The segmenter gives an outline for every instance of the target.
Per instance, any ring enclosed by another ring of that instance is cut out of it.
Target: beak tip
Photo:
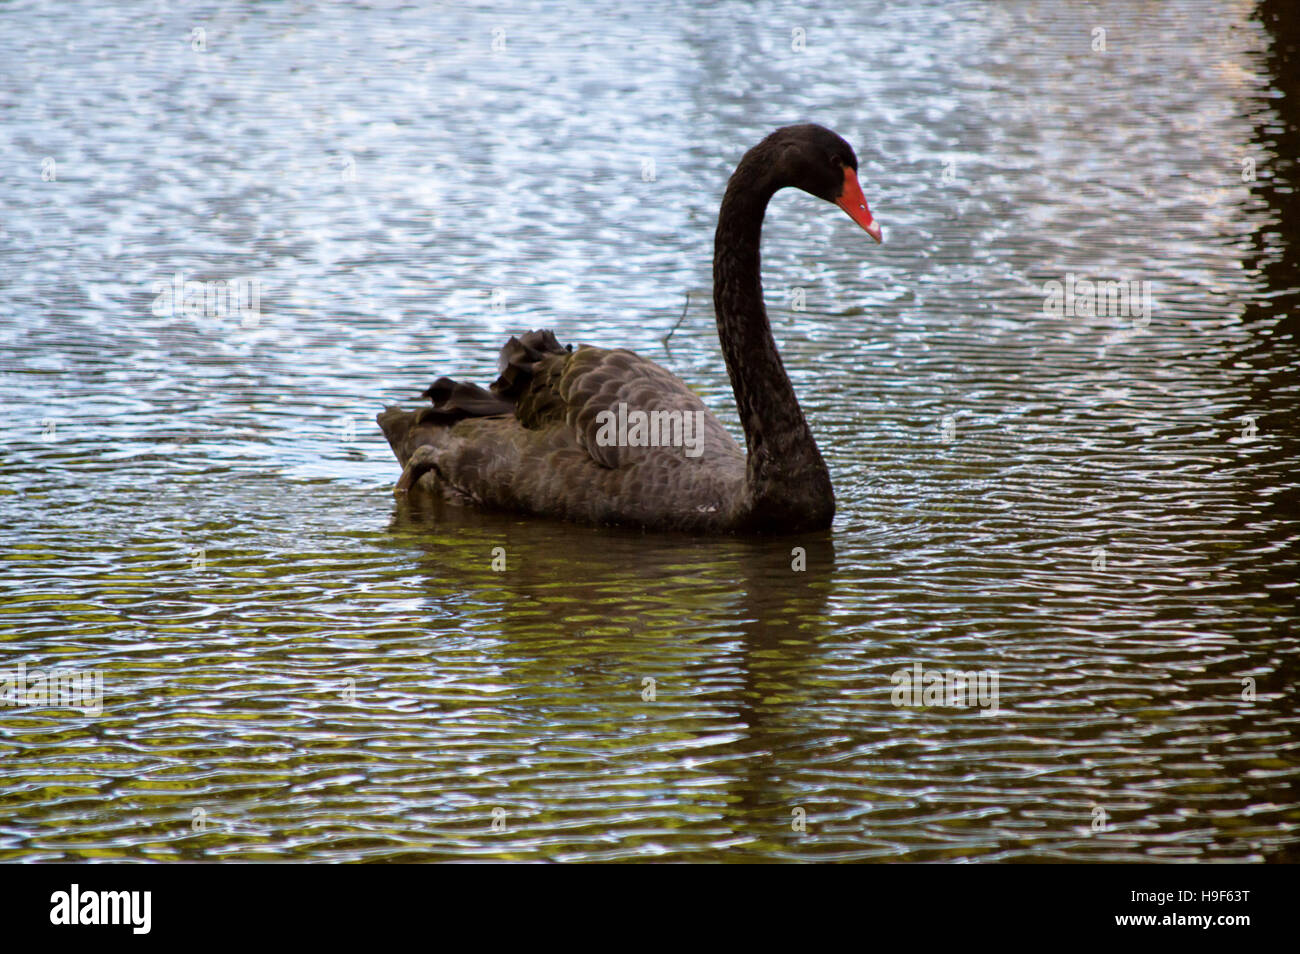
[[[844,182],[839,196],[833,200],[844,211],[879,244],[883,242],[882,230],[873,218],[864,197],[854,169],[847,166],[844,169]]]

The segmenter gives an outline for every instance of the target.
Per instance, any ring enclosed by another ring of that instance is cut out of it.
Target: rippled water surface
[[[1300,812],[1297,694],[1297,239],[1298,36],[1279,2],[903,2],[899,3],[241,4],[6,3],[0,20],[0,671],[97,673],[103,680],[102,713],[49,705],[0,708],[0,860],[149,859],[1265,860],[1294,853]],[[645,535],[470,512],[391,494],[399,470],[372,417],[447,373],[490,382],[506,335],[553,326],[561,340],[633,347],[682,375],[736,428],[709,300],[712,229],[726,176],[745,149],[778,124],[821,121],[853,142],[886,244],[876,247],[835,208],[791,191],[775,198],[764,234],[765,285],[773,326],[834,480],[840,508],[831,534],[774,542]],[[997,674],[998,708],[894,705],[895,673],[915,667]],[[1050,314],[1044,288],[1075,279],[1149,282],[1149,314]],[[186,282],[258,282],[259,314],[167,306],[174,276]]]

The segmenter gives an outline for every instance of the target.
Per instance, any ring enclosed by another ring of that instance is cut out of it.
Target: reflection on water
[[[1283,856],[1297,844],[1297,351],[1298,35],[1281,3],[919,3],[659,5],[530,10],[235,4],[124,8],[13,3],[0,12],[0,167],[8,180],[0,244],[0,670],[102,672],[103,713],[45,706],[0,708],[0,859],[507,859],[1254,860]],[[397,468],[372,418],[445,372],[490,381],[503,334],[551,325],[562,340],[631,346],[674,368],[735,425],[708,306],[713,218],[728,171],[742,152],[774,125],[819,120],[854,142],[886,243],[869,249],[839,213],[802,195],[781,194],[768,215],[764,268],[771,318],[836,484],[841,509],[830,534],[776,541],[657,536],[522,520],[390,495]],[[893,705],[894,674],[913,668],[998,674],[999,710]],[[1149,282],[1151,314],[1044,313],[1045,283]],[[256,283],[257,313],[208,306],[240,283]],[[198,301],[159,302],[178,275],[203,289]]]

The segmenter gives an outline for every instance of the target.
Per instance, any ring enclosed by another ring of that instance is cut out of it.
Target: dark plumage
[[[396,488],[403,492],[417,486],[481,506],[579,521],[695,531],[797,532],[828,527],[835,511],[830,478],[778,354],[763,304],[759,266],[760,227],[769,198],[780,188],[794,186],[838,204],[879,242],[880,234],[860,194],[854,153],[840,137],[818,125],[779,129],[747,153],[728,183],[715,236],[714,299],[720,339],[749,449],[748,456],[684,382],[660,366],[627,350],[561,346],[550,331],[534,331],[510,340],[500,353],[500,378],[488,389],[440,377],[424,394],[432,405],[410,412],[390,407],[377,418],[404,469]],[[634,420],[638,412],[659,425],[667,446],[639,446],[639,434],[630,425],[618,434],[615,422]]]

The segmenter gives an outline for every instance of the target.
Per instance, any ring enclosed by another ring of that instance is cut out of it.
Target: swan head
[[[854,152],[847,142],[832,131],[814,123],[779,128],[762,143],[773,151],[772,171],[778,188],[786,186],[795,187],[840,207],[878,243],[882,241],[882,234],[869,209],[857,176],[858,163]]]

